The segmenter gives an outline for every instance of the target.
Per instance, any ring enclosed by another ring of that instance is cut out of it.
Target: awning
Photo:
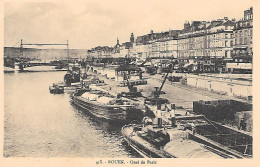
[[[186,64],[182,67],[184,68],[187,68],[192,65],[194,64],[192,63],[188,64]]]
[[[226,58],[222,60],[226,61],[232,61],[234,59],[232,58]]]
[[[233,49],[237,50],[246,49],[248,48],[245,46],[235,46]]]
[[[146,66],[151,66],[153,64],[151,62],[147,62],[143,65]]]

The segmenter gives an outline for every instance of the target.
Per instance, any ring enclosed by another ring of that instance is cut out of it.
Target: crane
[[[149,104],[153,105],[164,104],[169,102],[168,99],[162,98],[160,98],[160,96],[162,93],[162,89],[165,83],[169,73],[172,71],[172,66],[173,68],[172,64],[170,64],[167,69],[167,71],[166,75],[165,75],[161,85],[159,89],[159,87],[155,87],[155,89],[152,93],[153,97],[152,98],[150,97],[146,97],[145,102],[145,104]]]
[[[124,78],[127,82],[126,81],[129,91],[130,92],[122,92],[121,94],[128,97],[141,97],[142,96],[141,91],[137,91],[137,88],[135,87],[131,84],[130,83],[126,74],[126,72],[124,72]]]
[[[167,72],[164,78],[160,87],[159,89],[159,87],[155,87],[155,89],[153,93],[153,94],[155,98],[159,98],[160,94],[162,93],[162,89],[165,83],[169,73],[170,73],[172,69],[172,65],[171,63],[168,67]]]

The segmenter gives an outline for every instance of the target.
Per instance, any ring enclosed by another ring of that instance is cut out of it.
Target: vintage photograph
[[[3,49],[4,107],[3,158],[57,158],[61,157],[74,158],[190,158],[243,159],[253,159],[253,97],[252,93],[253,67],[253,26],[254,6],[253,1],[233,0],[205,1],[171,0],[149,1],[90,0],[73,3],[64,1],[33,2],[13,1],[4,1],[4,44]]]

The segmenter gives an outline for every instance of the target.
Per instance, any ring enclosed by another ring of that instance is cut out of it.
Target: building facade
[[[190,69],[187,71],[210,72],[218,72],[223,70],[222,63],[218,59],[231,58],[231,55],[233,47],[233,28],[235,23],[234,20],[229,20],[226,17],[223,19],[214,20],[210,22],[202,21],[194,21],[191,25],[188,23],[184,23],[184,28],[181,32],[178,37],[178,58],[180,62],[185,66],[182,67]],[[188,68],[189,66],[193,66],[192,68]]]
[[[140,55],[145,55],[145,57],[154,58],[159,58],[172,57],[177,58],[178,46],[178,38],[177,40],[179,30],[171,30],[164,32],[159,33],[155,33],[151,30],[150,34],[147,34],[143,36],[138,36],[136,40],[136,50],[139,56]],[[138,49],[141,48],[143,49]]]
[[[252,68],[253,48],[253,9],[252,7],[247,10],[244,11],[244,17],[240,20],[236,22],[233,32],[233,37],[234,35],[233,41],[234,45],[233,47],[232,56],[233,62],[227,63],[227,70],[230,72],[252,72]]]
[[[111,52],[112,54],[113,49],[112,47],[104,46],[98,46],[96,47],[91,49],[87,51],[87,57],[102,58],[112,57],[111,56]]]
[[[191,24],[185,21],[183,30],[171,30],[163,32],[154,32],[151,30],[149,34],[138,36],[135,40],[133,32],[130,36],[130,41],[120,44],[118,38],[116,44],[111,51],[111,49],[106,49],[94,48],[87,54],[94,56],[105,56],[110,55],[113,57],[134,57],[140,60],[144,60],[148,58],[169,58],[178,60],[180,71],[197,72],[201,73],[206,72],[223,72],[225,71],[232,72],[238,69],[241,73],[241,70],[252,71],[253,41],[253,9],[252,7],[247,10],[245,10],[243,19],[236,22],[235,19],[229,19],[226,17],[220,19],[209,21],[193,21]]]

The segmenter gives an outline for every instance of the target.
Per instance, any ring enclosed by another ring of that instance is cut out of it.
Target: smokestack
[[[139,72],[139,79],[142,79],[142,72]]]
[[[171,109],[172,107],[171,114],[171,123],[172,127],[176,127],[176,123],[175,112],[175,104],[171,104]]]
[[[158,126],[159,128],[162,124],[162,118],[158,118]]]
[[[161,103],[157,103],[157,110],[161,110]]]
[[[171,103],[171,110],[175,110],[175,104],[173,103]]]
[[[162,124],[161,111],[159,110],[156,111],[158,123],[157,121],[158,124],[158,126],[159,128]]]
[[[175,117],[172,117],[171,119],[171,123],[172,127],[176,127],[176,121]]]

